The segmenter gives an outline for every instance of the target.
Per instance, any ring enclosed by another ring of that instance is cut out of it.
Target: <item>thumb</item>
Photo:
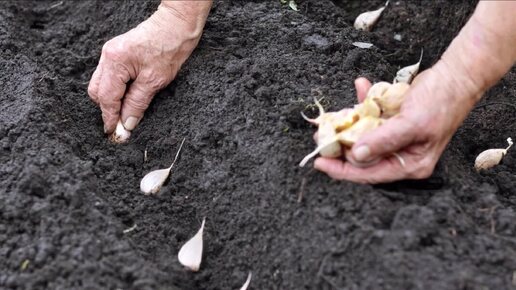
[[[141,120],[143,118],[145,110],[147,109],[152,99],[158,90],[157,86],[154,86],[145,81],[141,78],[137,77],[135,81],[129,87],[122,104],[121,113],[121,119],[125,128],[128,130],[134,130]]]
[[[352,148],[352,155],[355,160],[359,162],[367,162],[394,153],[403,148],[409,145],[416,140],[416,131],[413,122],[402,115],[398,115],[389,119],[378,128],[364,135],[360,139]]]

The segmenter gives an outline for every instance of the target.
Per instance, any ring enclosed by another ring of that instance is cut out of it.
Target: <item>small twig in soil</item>
[[[477,109],[492,105],[503,105],[512,107],[516,109],[516,105],[514,104],[509,103],[505,102],[490,102],[492,103],[488,103],[480,105],[474,108],[475,109]]]
[[[123,230],[124,235],[125,234],[129,233],[133,231],[137,228],[137,224],[134,224],[133,226],[127,229]]]
[[[297,202],[300,203],[302,202],[304,191],[306,184],[306,177],[303,177],[303,178],[301,182],[300,191],[299,189],[298,195]]]
[[[52,5],[47,9],[49,10],[55,8],[63,4],[64,2],[65,1],[60,1]]]
[[[144,163],[148,161],[147,146],[144,151],[144,161],[143,159]]]

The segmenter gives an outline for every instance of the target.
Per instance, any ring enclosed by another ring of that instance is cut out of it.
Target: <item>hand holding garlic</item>
[[[420,179],[430,176],[440,156],[454,133],[486,90],[495,84],[514,64],[516,60],[516,19],[514,15],[516,3],[512,1],[480,1],[473,15],[436,64],[416,77],[406,95],[400,109],[400,113],[388,119],[378,128],[366,133],[352,146],[351,151],[346,151],[346,158],[360,163],[369,162],[380,158],[380,161],[368,167],[359,168],[339,159],[320,157],[315,160],[314,167],[336,179],[343,179],[361,183],[379,183],[405,179]],[[359,100],[363,102],[372,83],[362,77],[355,81]],[[403,79],[412,78],[408,68],[398,75]],[[419,68],[419,62],[410,69]]]

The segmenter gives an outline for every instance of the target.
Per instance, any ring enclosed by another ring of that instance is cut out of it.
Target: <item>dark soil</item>
[[[316,114],[311,105],[313,96],[318,96],[330,111],[355,104],[353,79],[364,75],[375,81],[391,79],[399,67],[415,63],[424,47],[423,68],[434,63],[473,11],[474,1],[392,1],[372,33],[356,32],[351,26],[358,13],[380,7],[384,1],[299,1],[299,13],[275,1],[224,1],[214,5],[201,42],[174,82],[157,96],[128,145],[112,145],[103,134],[100,111],[88,99],[86,88],[104,42],[138,24],[152,13],[158,3],[141,1],[52,1],[2,1],[0,7],[0,289],[239,289],[250,270],[253,274],[251,289],[515,289],[516,251],[516,151],[510,151],[499,167],[480,174],[471,169],[477,153],[492,147],[506,147],[506,137],[515,137],[516,111],[511,106],[493,105],[474,110],[453,139],[431,179],[374,186],[333,181],[325,175],[296,165],[313,147],[313,128],[301,119],[299,113]],[[178,248],[197,231],[203,217],[207,217],[204,260],[199,273],[186,272],[177,261]],[[159,196],[148,197],[139,192],[139,181],[147,171],[168,166],[183,137],[188,139],[170,181]],[[514,69],[481,102],[513,102],[516,95],[516,73]],[[373,49],[360,49],[351,45],[355,40],[375,43]],[[396,33],[402,35],[402,42],[393,39]],[[122,232],[136,224],[133,232]],[[147,149],[149,160],[142,160]]]

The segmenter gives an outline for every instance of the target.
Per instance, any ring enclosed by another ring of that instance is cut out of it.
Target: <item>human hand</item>
[[[399,114],[387,120],[381,127],[364,135],[352,148],[351,153],[346,155],[357,163],[365,163],[380,159],[380,161],[368,167],[357,167],[348,162],[339,159],[319,157],[315,160],[314,167],[335,179],[351,181],[361,183],[382,183],[405,179],[422,179],[430,176],[440,156],[454,133],[474,105],[474,98],[459,98],[461,93],[456,87],[449,85],[444,85],[443,78],[450,78],[447,71],[434,67],[418,75],[406,95]],[[364,78],[360,78],[355,81],[358,98],[362,103],[371,85],[370,81]],[[400,162],[399,157],[403,158],[404,164]]]
[[[204,14],[190,17],[168,5],[189,5],[179,3],[182,1],[164,2],[152,16],[133,29],[108,41],[103,47],[99,63],[91,78],[88,89],[88,94],[93,101],[101,107],[104,124],[104,132],[108,134],[113,132],[120,118],[126,130],[133,130],[141,120],[154,95],[173,80],[181,66],[186,60],[199,41],[211,1],[193,5],[208,5],[208,9],[201,10]],[[132,84],[127,84],[132,80]]]

